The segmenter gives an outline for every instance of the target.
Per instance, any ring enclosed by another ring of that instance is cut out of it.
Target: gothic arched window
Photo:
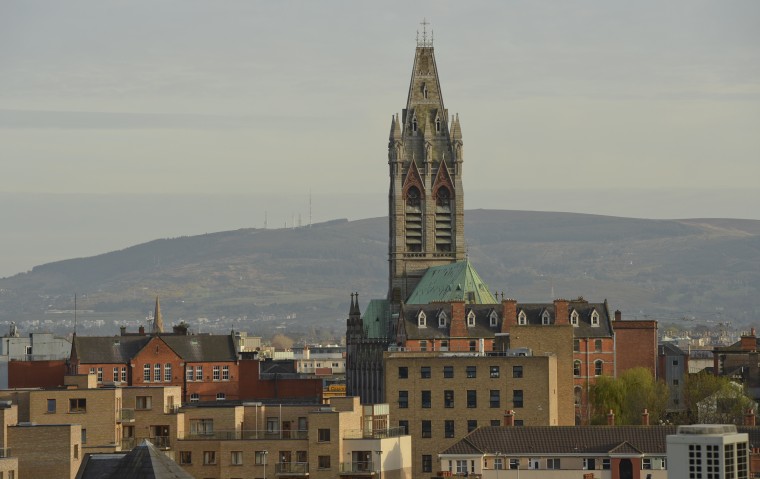
[[[412,185],[407,192],[406,201],[408,206],[420,206],[420,192],[418,188]]]

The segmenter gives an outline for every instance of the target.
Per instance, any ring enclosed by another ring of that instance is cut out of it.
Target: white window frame
[[[495,327],[498,326],[498,314],[494,311],[493,310],[489,316],[490,324],[491,327]]]
[[[418,322],[418,327],[426,327],[426,316],[424,312],[425,311],[420,311],[417,316]]]
[[[474,327],[475,325],[476,314],[472,311],[470,311],[467,316],[467,321],[468,327]]]
[[[577,311],[573,310],[571,313],[570,317],[570,321],[573,326],[578,327],[579,325],[579,315]]]
[[[526,325],[527,323],[527,317],[524,311],[520,311],[520,312],[518,315],[518,324],[521,325]]]

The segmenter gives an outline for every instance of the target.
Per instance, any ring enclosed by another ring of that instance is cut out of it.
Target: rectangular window
[[[574,339],[573,344],[573,351],[576,352],[580,352],[580,340],[578,339]]]
[[[504,469],[504,465],[503,460],[501,457],[497,457],[495,458],[494,459],[494,469],[497,470],[502,470]]]
[[[86,412],[86,398],[69,398],[69,413],[82,413]]]
[[[490,366],[489,368],[490,378],[499,378],[500,376],[500,370],[499,366]]]
[[[202,381],[203,379],[203,367],[201,366],[196,366],[196,375],[195,380],[198,381]]]
[[[499,408],[501,407],[500,402],[500,390],[490,390],[489,399],[489,407],[494,408]]]
[[[216,452],[214,451],[204,451],[203,454],[203,464],[206,465],[215,465],[216,463]]]
[[[243,452],[241,451],[231,451],[231,464],[234,465],[243,465]]]
[[[409,434],[409,424],[408,420],[399,420],[398,423],[399,428],[401,428],[403,434]]]
[[[521,365],[515,365],[517,366],[513,366],[512,370],[513,374],[513,378],[522,378],[523,376],[523,366]]]
[[[180,464],[183,465],[187,465],[192,464],[192,452],[190,451],[180,451]]]
[[[419,343],[420,351],[424,352],[427,351],[427,341],[425,340],[420,340]]]
[[[213,374],[212,379],[215,381],[219,381],[221,377],[221,373],[220,366],[216,365],[218,366],[213,366],[213,368],[212,370]]]
[[[318,457],[318,469],[330,469],[331,467],[331,457],[328,455],[321,455],[319,456]]]
[[[421,434],[422,438],[431,438],[432,436],[432,425],[430,420],[422,420],[421,423]]]
[[[519,458],[509,459],[509,464],[510,470],[515,470],[519,469],[520,461],[520,459]]]
[[[443,377],[446,378],[453,378],[454,376],[454,370],[453,366],[444,366],[443,369]]]
[[[278,421],[278,417],[267,417],[267,421],[266,428],[267,433],[277,433],[279,430],[278,426],[279,422]]]
[[[427,379],[431,378],[431,370],[429,366],[424,366],[420,368],[420,374],[422,379]]]
[[[522,408],[523,406],[524,398],[523,394],[523,390],[513,390],[513,407],[516,408]]]
[[[136,398],[135,409],[140,410],[147,410],[152,409],[152,396],[137,396]]]
[[[594,458],[584,458],[583,461],[583,469],[586,470],[595,470],[596,468],[596,459]]]
[[[520,419],[515,419],[514,421],[514,425],[517,427],[521,427],[524,426],[524,420]]]
[[[422,472],[432,472],[432,455],[422,455]]]
[[[144,371],[143,369],[144,374],[143,378],[144,382],[150,382],[150,377],[151,369],[150,364],[146,364],[148,363],[144,364]]]
[[[97,370],[97,381],[98,383],[102,383],[103,381],[103,369],[104,368],[100,367]]]
[[[452,420],[445,420],[444,424],[445,434],[444,434],[446,438],[453,438],[455,433],[454,432],[454,421]]]
[[[399,366],[401,367],[398,367],[398,378],[401,379],[407,379],[408,377],[408,367],[403,366]]]
[[[466,369],[466,377],[469,378],[476,378],[477,374],[477,367],[475,366],[467,366]]]
[[[652,468],[652,462],[651,458],[643,458],[642,461],[642,469],[647,470],[651,470]]]
[[[602,352],[602,340],[600,339],[596,339],[595,342],[595,352]]]
[[[454,406],[454,391],[452,390],[445,390],[444,393],[444,407],[447,408],[453,408]]]
[[[673,379],[673,386],[678,386],[679,384],[679,380],[677,379]]]
[[[331,439],[330,429],[328,428],[322,428],[318,429],[318,441],[321,442],[329,442]]]
[[[213,419],[190,419],[190,431],[191,435],[213,435]]]
[[[467,432],[469,433],[476,429],[477,429],[477,420],[468,420],[467,423]]]
[[[262,465],[266,464],[266,457],[268,453],[268,451],[255,451],[255,457],[254,455],[256,465]]]
[[[399,391],[399,395],[398,400],[399,408],[408,408],[408,391]]]
[[[86,428],[82,428],[81,431],[81,442],[82,444],[86,444],[87,442],[87,430]]]
[[[194,370],[193,366],[187,366],[186,369],[186,381],[193,381],[194,377]]]
[[[602,469],[605,470],[610,470],[611,468],[611,459],[607,458],[603,458],[602,461]]]
[[[56,399],[47,399],[47,413],[51,414],[56,413]]]
[[[560,459],[558,458],[550,458],[548,459],[547,460],[547,469],[551,469],[556,470],[561,469],[560,464]]]
[[[172,364],[167,362],[164,366],[164,381],[167,382],[171,382],[172,380]]]
[[[155,363],[154,368],[154,375],[153,380],[156,382],[160,382],[162,377],[161,373],[162,369],[162,367],[160,363]]]
[[[496,427],[501,426],[501,421],[498,419],[494,419],[496,420],[490,420],[490,426]]]
[[[114,382],[118,382],[119,380],[119,369],[118,367],[114,367],[113,370],[113,380]]]
[[[229,366],[226,365],[222,367],[222,380],[224,381],[228,381],[230,378],[230,373]]]
[[[424,408],[431,408],[431,391],[427,390],[423,390],[425,391],[421,391],[421,407]]]
[[[127,369],[126,367],[122,367],[121,370],[121,381],[126,383],[127,381]]]
[[[456,460],[456,473],[459,475],[463,475],[467,473],[468,473],[467,461],[465,460]]]
[[[467,390],[467,408],[477,408],[477,390]]]

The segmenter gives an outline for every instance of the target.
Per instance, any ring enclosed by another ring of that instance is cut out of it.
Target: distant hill
[[[115,333],[117,325],[142,322],[156,294],[160,294],[166,323],[183,319],[196,328],[226,330],[232,327],[261,335],[282,328],[317,338],[343,334],[350,292],[359,291],[362,306],[371,298],[384,296],[387,283],[387,217],[354,221],[338,220],[297,229],[245,229],[196,236],[157,240],[98,256],[61,261],[38,266],[31,271],[0,280],[0,322],[16,321],[30,328],[71,330],[74,292],[79,296],[80,328],[100,326],[104,332]],[[464,215],[469,257],[492,290],[523,301],[549,301],[552,297],[609,299],[611,309],[622,309],[624,317],[646,317],[673,321],[683,317],[704,322],[733,322],[737,327],[756,320],[760,311],[760,221],[723,219],[650,220],[564,213],[488,210],[471,210]]]

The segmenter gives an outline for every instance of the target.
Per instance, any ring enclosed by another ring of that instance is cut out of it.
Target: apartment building
[[[671,477],[686,478],[747,479],[754,476],[750,476],[750,434],[738,431],[735,425],[700,424],[679,426],[675,432],[667,436],[667,454]]]
[[[81,439],[83,430],[79,424],[36,424],[22,423],[7,427],[7,435],[13,454],[18,460],[18,479],[33,478],[68,479],[74,479],[79,468],[84,454]],[[10,473],[5,476],[11,478]]]

